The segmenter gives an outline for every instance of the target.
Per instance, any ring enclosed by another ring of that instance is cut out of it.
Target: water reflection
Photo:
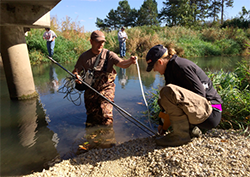
[[[128,77],[126,75],[126,69],[122,68],[119,68],[118,77],[119,83],[124,90],[126,84],[127,84]]]
[[[205,57],[187,58],[194,62],[205,71],[210,71],[214,72],[219,71],[222,69],[224,70],[222,71],[232,71],[235,67],[237,63],[241,61],[243,57],[239,56],[229,57],[224,57],[221,56],[217,57]]]
[[[59,86],[59,82],[57,76],[56,70],[54,65],[51,65],[50,68],[50,74],[49,72],[50,78],[50,84],[49,82],[50,86],[50,93],[52,93],[52,94],[58,91]]]
[[[47,128],[47,123],[45,120],[45,113],[43,109],[41,104],[38,99],[33,99],[25,101],[13,101],[3,100],[1,98],[1,175],[19,175],[28,174],[34,171],[41,171],[45,167],[45,163],[58,155],[56,148],[58,141],[56,134],[54,132]]]
[[[34,99],[23,101],[14,101],[10,100],[9,96],[6,82],[5,77],[2,66],[0,66],[0,102],[1,132],[0,136],[1,141],[0,146],[1,151],[0,170],[0,176],[13,176],[20,175],[29,174],[33,171],[41,171],[45,166],[47,162],[58,155],[56,148],[58,141],[57,135],[47,127],[48,124],[45,118],[46,115],[40,100],[36,98]]]
[[[84,137],[82,137],[82,141],[79,145],[79,147],[77,153],[78,154],[83,153],[90,149],[103,148],[109,148],[115,145],[117,142],[116,143],[115,132],[113,126],[107,126],[95,125],[97,126],[90,127],[86,127],[86,131]]]

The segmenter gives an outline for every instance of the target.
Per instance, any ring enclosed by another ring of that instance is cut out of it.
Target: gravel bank
[[[104,177],[141,176],[145,177],[150,176],[188,176],[212,176],[237,176],[241,177],[246,176],[250,176],[250,138],[241,135],[232,130],[226,130],[214,129],[201,136],[200,138],[195,138],[189,143],[185,145],[177,147],[171,147],[165,148],[156,146],[154,142],[154,137],[133,140],[113,147],[108,149],[93,149],[72,159],[60,161],[58,158],[55,162],[51,162],[51,166],[48,170],[44,170],[39,173],[34,173],[24,177],[47,177],[51,176],[56,177]]]

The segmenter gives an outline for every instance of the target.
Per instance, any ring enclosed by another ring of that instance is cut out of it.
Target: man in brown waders
[[[111,101],[114,101],[115,91],[115,85],[114,81],[117,73],[113,66],[115,65],[121,68],[128,68],[132,64],[136,64],[136,57],[132,56],[127,60],[120,59],[117,54],[104,48],[104,45],[106,41],[105,38],[104,33],[98,30],[97,31],[92,32],[90,41],[92,48],[85,52],[81,54],[78,60],[72,73],[76,75],[78,79],[80,74],[83,69],[86,72],[93,71],[94,81],[91,86],[101,94],[107,98]],[[85,105],[87,112],[87,125],[112,125],[113,121],[113,105],[90,89],[88,88],[84,92]],[[78,80],[75,81],[79,84],[82,83]]]

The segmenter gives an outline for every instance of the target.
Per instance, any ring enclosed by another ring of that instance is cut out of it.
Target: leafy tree
[[[138,12],[138,17],[137,24],[138,26],[142,26],[146,25],[146,26],[150,25],[150,26],[154,25],[158,26],[159,24],[158,17],[157,2],[154,0],[145,0],[140,8]]]
[[[221,11],[221,24],[223,24],[224,20],[224,11],[225,7],[233,7],[233,2],[235,1],[231,0],[213,0],[210,5],[209,8],[209,17],[212,17],[213,19],[213,21],[217,21],[219,17],[218,15]]]
[[[223,19],[224,13],[224,9],[225,5],[227,7],[233,7],[233,2],[235,1],[231,0],[221,0],[221,24],[223,24],[224,18]]]
[[[193,4],[190,0],[180,0],[182,1],[179,5],[178,12],[179,10],[179,13],[177,17],[178,17],[179,25],[186,26],[190,26],[195,25],[196,21],[195,10],[197,13],[198,9],[197,11],[197,6],[194,2]]]
[[[194,17],[195,17],[194,21],[200,20],[198,21],[202,21],[206,20],[204,19],[208,17],[209,5],[209,0],[191,0],[191,4],[196,4],[197,9],[195,10]]]
[[[116,10],[112,9],[110,11],[104,20],[103,20],[99,18],[98,17],[96,22],[97,23],[95,23],[97,27],[103,30],[107,30],[107,27],[110,31],[110,29],[114,29],[115,30],[119,28],[120,27],[120,23],[118,15]]]
[[[131,18],[131,10],[130,5],[129,5],[127,0],[123,0],[119,2],[119,5],[117,9],[117,14],[119,22],[119,27],[124,26],[126,27],[131,26],[132,22],[133,22],[133,18]]]
[[[212,17],[214,22],[218,20],[219,16],[218,15],[220,11],[221,3],[219,1],[215,0],[213,0],[210,5],[209,8],[209,10],[208,17]]]
[[[187,12],[189,8],[187,6],[187,0],[166,0],[166,2],[163,2],[163,5],[166,7],[163,7],[159,15],[161,21],[165,21],[166,22],[168,26],[171,26],[180,25],[184,23],[181,21],[186,21],[182,18],[184,17],[185,19],[186,15],[186,11]],[[183,13],[185,14],[182,14]]]
[[[242,12],[239,12],[240,17],[236,17],[230,20],[226,20],[221,26],[223,28],[227,26],[238,27],[238,28],[247,29],[250,27],[250,9],[248,12],[244,6],[242,8]]]
[[[244,5],[242,8],[242,12],[239,12],[240,18],[241,19],[250,20],[250,9],[248,12],[247,10]]]
[[[102,20],[99,18],[97,18],[96,24],[98,28],[105,29],[109,28],[110,29],[116,30],[120,28],[122,26],[128,27],[129,26],[136,26],[137,12],[137,10],[135,9],[131,9],[129,4],[127,0],[123,0],[119,2],[119,7],[118,5],[117,10],[111,9],[110,11],[104,20]]]
[[[108,28],[113,29],[115,30],[119,28],[120,26],[120,20],[117,10],[115,10],[111,9],[111,10],[106,17],[108,18],[104,19],[104,21],[106,25],[106,27],[110,27]]]
[[[191,26],[198,24],[200,21],[204,21],[207,16],[208,12],[208,5],[209,1],[207,0],[166,0],[166,2],[163,2],[164,6],[159,15],[160,19],[160,20],[164,21],[170,26],[178,25]]]
[[[96,26],[102,30],[103,30],[108,26],[103,22],[105,21],[97,17],[97,20],[95,24],[96,24]]]
[[[163,7],[160,12],[159,14],[159,18],[161,22],[165,22],[168,26],[172,26],[176,25],[177,22],[176,21],[177,12],[173,11],[173,7],[176,5],[174,3],[176,2],[177,5],[177,1],[173,1],[171,4],[171,0],[164,2],[163,0]]]
[[[131,9],[129,17],[129,21],[128,26],[134,27],[137,26],[138,11],[134,8],[132,9]]]

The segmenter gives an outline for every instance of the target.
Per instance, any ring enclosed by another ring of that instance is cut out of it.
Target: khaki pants
[[[171,118],[177,121],[179,120],[177,119],[183,117],[184,114],[187,115],[189,122],[190,123],[195,125],[199,124],[203,122],[209,117],[212,112],[212,107],[210,102],[205,98],[193,92],[178,86],[172,84],[168,84],[168,85],[162,88],[160,92],[160,98],[161,96],[160,103],[161,105],[164,109],[167,114],[169,114],[170,119],[171,121]]]

